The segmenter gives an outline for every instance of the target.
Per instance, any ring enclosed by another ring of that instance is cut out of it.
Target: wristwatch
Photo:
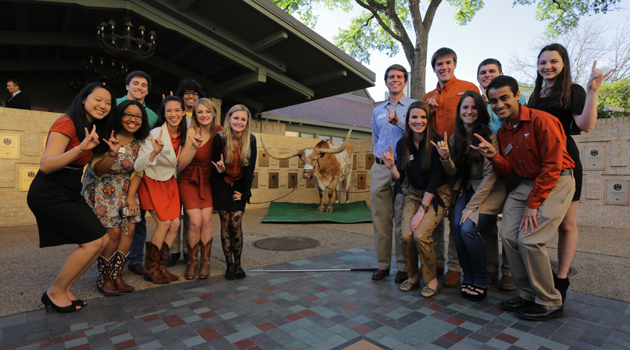
[[[422,207],[425,213],[428,212],[429,208],[429,205],[423,205],[421,204]]]

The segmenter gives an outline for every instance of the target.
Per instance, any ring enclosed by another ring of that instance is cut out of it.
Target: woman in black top
[[[440,285],[436,277],[436,264],[432,234],[436,226],[440,223],[452,201],[452,192],[448,184],[448,176],[443,175],[443,169],[438,152],[431,144],[432,141],[437,143],[443,141],[437,137],[430,107],[426,102],[416,101],[411,104],[407,113],[404,135],[396,144],[396,161],[390,145],[390,151],[380,155],[395,181],[402,183],[407,175],[410,186],[405,191],[405,200],[402,219],[402,246],[406,259],[409,279],[401,284],[400,291],[409,291],[419,285],[418,266],[418,254],[420,254],[422,275],[425,286],[420,294],[424,297],[431,297],[439,291]]]
[[[597,92],[603,81],[612,71],[605,74],[597,68],[595,60],[587,87],[587,92],[579,85],[572,83],[569,57],[566,49],[561,44],[553,44],[543,47],[538,56],[537,71],[537,77],[534,90],[528,102],[528,107],[545,111],[555,116],[560,120],[567,138],[567,151],[575,163],[574,175],[576,186],[576,190],[570,207],[558,230],[558,259],[559,263],[558,272],[554,280],[556,289],[561,293],[564,302],[569,282],[567,275],[571,261],[576,250],[578,237],[577,224],[577,214],[578,202],[581,195],[583,174],[577,145],[571,135],[579,135],[581,131],[588,132],[594,128],[597,117]]]
[[[243,245],[242,219],[245,208],[251,197],[251,191],[257,155],[256,138],[250,133],[251,113],[244,105],[235,105],[227,112],[223,130],[213,139],[212,152],[212,163],[218,171],[211,173],[211,185],[214,208],[218,211],[221,219],[221,242],[226,261],[227,269],[225,275],[227,279],[242,279],[247,276],[241,266],[241,258]]]

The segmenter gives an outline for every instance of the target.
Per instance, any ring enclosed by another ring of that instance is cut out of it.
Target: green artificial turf
[[[342,204],[333,204],[333,213],[317,212],[318,204],[275,202],[270,203],[269,213],[261,220],[264,223],[280,223],[284,222],[289,223],[324,222],[347,223],[353,223],[372,222],[371,212],[367,205],[366,201],[353,202]]]

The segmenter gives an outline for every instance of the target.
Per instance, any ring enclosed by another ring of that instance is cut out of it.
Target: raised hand
[[[385,152],[385,154],[381,154],[380,152],[377,152],[383,161],[385,166],[389,169],[396,164],[395,163],[392,147],[393,146],[389,145],[389,151]]]
[[[587,84],[587,90],[597,91],[603,82],[614,70],[615,69],[611,69],[608,73],[604,74],[602,70],[596,68],[597,61],[594,61],[592,68],[592,71]]]
[[[480,143],[477,147],[471,144],[470,147],[478,152],[482,155],[490,159],[494,158],[496,156],[497,152],[493,146],[492,145],[492,144],[487,141],[482,137],[479,134],[475,133],[474,136],[478,138],[481,142]]]
[[[433,113],[435,113],[437,110],[439,106],[435,98],[436,96],[434,95],[433,97],[426,101],[426,103],[430,106]]]
[[[188,137],[192,142],[192,146],[196,149],[198,149],[201,145],[203,141],[203,139],[201,135],[201,128],[199,128],[195,131],[197,131],[194,137],[188,136]]]
[[[90,150],[97,146],[100,143],[98,134],[96,132],[96,127],[94,124],[92,130],[93,131],[89,132],[88,131],[87,127],[83,128],[85,129],[85,135],[86,135],[84,139],[79,146],[80,150],[83,152]]]
[[[158,154],[161,152],[164,146],[164,144],[162,141],[162,136],[163,130],[160,130],[160,133],[158,137],[154,139],[152,135],[150,133],[151,140],[155,153]]]
[[[170,96],[173,96],[173,92],[171,90],[170,92]],[[166,96],[165,94],[162,95],[163,97],[164,100]]]
[[[390,124],[395,125],[399,122],[399,119],[397,115],[397,111],[395,109],[393,113],[392,112],[388,106],[386,106],[386,110],[387,109],[389,113],[388,118]]]
[[[242,194],[240,192],[236,191],[234,191],[233,198],[234,202],[235,201],[241,200],[242,196]]]
[[[225,165],[223,160],[223,156],[221,153],[221,156],[220,161],[217,162],[211,161],[212,163],[215,167],[217,169],[218,173],[223,173],[225,170]]]
[[[114,131],[112,130],[109,140],[103,138],[103,141],[109,146],[110,150],[110,152],[114,152],[114,154],[117,154],[121,146],[121,145],[114,135]]]
[[[430,141],[432,145],[436,148],[440,156],[443,160],[447,160],[449,157],[449,148],[448,143],[447,132],[444,132],[444,140],[442,141],[438,141],[438,143],[437,144],[432,141]]]

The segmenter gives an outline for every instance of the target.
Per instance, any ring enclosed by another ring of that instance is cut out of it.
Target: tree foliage
[[[328,9],[349,12],[356,4],[363,9],[359,16],[352,18],[350,26],[341,29],[334,39],[336,45],[361,62],[369,63],[371,51],[382,51],[391,57],[399,53],[401,47],[413,73],[410,80],[411,86],[411,97],[419,99],[424,95],[428,40],[428,35],[437,9],[443,0],[270,0],[283,9],[298,18],[310,27],[314,27],[318,19],[313,13],[312,9],[322,6]],[[606,12],[615,9],[620,0],[512,0],[514,5],[537,5],[537,19],[550,21],[547,31],[548,37],[564,33],[569,29],[575,27],[581,17],[594,13]],[[454,20],[460,25],[466,25],[484,5],[484,0],[445,0],[448,4],[456,10]]]
[[[630,78],[626,77],[609,83],[605,82],[600,88],[598,96],[598,118],[621,117],[625,117],[630,116]],[[624,113],[611,113],[603,111],[605,106],[619,107],[624,108]]]

